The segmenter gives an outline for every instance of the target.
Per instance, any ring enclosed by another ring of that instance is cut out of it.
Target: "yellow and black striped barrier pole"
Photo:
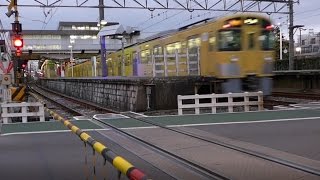
[[[146,180],[148,179],[146,175],[141,171],[135,167],[130,163],[120,156],[116,155],[115,153],[105,146],[99,142],[94,139],[86,133],[76,126],[71,123],[70,121],[65,119],[56,113],[51,110],[47,108],[44,109],[55,119],[61,122],[67,127],[74,133],[79,136],[81,140],[90,145],[93,149],[104,157],[104,159],[111,163],[117,170],[124,174],[131,180]]]
[[[111,163],[115,168],[123,174],[124,174],[131,180],[146,180],[148,179],[146,175],[141,171],[135,167],[130,163],[126,160],[120,156],[116,155],[115,153],[105,146],[99,142],[94,139],[89,135],[76,126],[71,123],[70,121],[65,119],[58,114],[51,110],[45,107],[45,110],[55,119],[61,122],[67,127],[74,133],[79,136],[81,140],[90,145],[93,149],[104,157],[104,159]],[[29,94],[32,94],[39,101],[43,103],[41,99],[36,95],[32,93]]]

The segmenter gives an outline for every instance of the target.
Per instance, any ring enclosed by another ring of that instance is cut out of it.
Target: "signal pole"
[[[107,72],[106,55],[105,40],[105,36],[100,36],[100,43],[101,47],[100,50],[101,48],[100,52],[101,56],[100,60],[101,58],[102,70],[102,77],[106,77],[108,72]],[[102,25],[101,24],[102,20],[104,20],[104,0],[99,0],[99,22],[101,29],[100,27],[100,31],[102,29]]]
[[[18,57],[20,57],[22,53],[23,44],[23,40],[21,36],[22,29],[22,25],[19,22],[19,18],[18,20],[19,15],[17,5],[17,0],[11,0],[9,5],[8,6],[8,12],[4,14],[6,14],[9,18],[12,14],[15,14],[15,20],[13,24],[12,22],[13,41],[13,44],[16,49],[16,52],[14,60],[13,58],[14,70],[14,78],[16,83],[17,83],[17,79],[18,73],[20,74],[21,72],[17,72],[18,68],[17,68],[20,63],[18,63]]]
[[[293,18],[293,0],[290,0],[289,3],[289,70],[293,70],[294,60],[294,34],[293,29],[294,31]]]

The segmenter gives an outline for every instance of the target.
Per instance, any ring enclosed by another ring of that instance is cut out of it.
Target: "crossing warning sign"
[[[4,74],[2,77],[2,85],[10,85],[11,83],[11,75],[9,74]]]

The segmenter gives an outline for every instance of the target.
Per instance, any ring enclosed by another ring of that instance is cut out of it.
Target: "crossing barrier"
[[[250,106],[258,106],[259,111],[263,110],[263,92],[259,91],[260,92],[249,92],[239,93],[217,94],[213,94],[201,95],[197,94],[193,95],[178,95],[177,99],[178,101],[178,113],[179,115],[183,115],[183,109],[193,109],[195,110],[195,114],[200,114],[200,109],[203,108],[211,108],[211,113],[216,113],[217,111],[217,107],[227,107],[228,111],[229,112],[233,112],[233,107],[236,107],[243,106],[246,112],[250,110]],[[211,99],[211,102],[200,103],[201,98],[202,99]],[[243,101],[237,102],[239,101],[235,102],[234,103],[233,98],[243,98]],[[182,101],[187,100],[194,102],[195,103],[188,103],[186,104]],[[227,102],[223,101],[219,101],[219,99],[224,99],[222,98],[227,99]],[[250,100],[250,96],[254,98],[254,100]]]
[[[70,121],[65,119],[58,114],[51,110],[47,108],[44,109],[55,119],[61,122],[75,134],[86,144],[86,143],[90,145],[94,150],[103,156],[103,158],[116,168],[118,171],[125,175],[131,180],[146,180],[148,179],[146,175],[140,170],[135,167],[129,162],[123,158],[124,157],[119,156],[110,149],[94,139],[88,134],[83,131],[79,128],[71,123]],[[36,95],[31,93],[37,99],[41,102],[40,97],[39,99]]]

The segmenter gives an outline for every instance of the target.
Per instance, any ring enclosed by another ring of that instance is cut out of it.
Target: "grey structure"
[[[83,53],[87,53],[98,54],[100,50],[100,42],[98,34],[101,29],[96,22],[60,22],[56,30],[22,30],[22,37],[24,41],[23,53],[27,53],[29,52],[41,54],[45,54],[50,57],[59,59],[59,57],[63,59],[68,55],[69,56],[72,47],[72,51],[74,54]],[[116,50],[121,49],[121,40],[110,37],[111,38],[106,38],[106,52],[112,52]],[[127,43],[133,43],[137,41],[132,37],[137,35],[138,37],[139,33],[132,33],[125,37]],[[115,28],[119,28],[119,23],[113,22],[108,22],[105,27]],[[5,32],[9,32],[12,40],[13,32],[9,30],[5,30]],[[16,48],[12,47],[13,54]]]
[[[319,52],[320,42],[320,33],[318,32],[314,32],[311,28],[307,34],[302,34],[302,35],[298,37],[298,42],[296,45],[296,56],[301,57],[316,57],[320,56],[320,50]]]

